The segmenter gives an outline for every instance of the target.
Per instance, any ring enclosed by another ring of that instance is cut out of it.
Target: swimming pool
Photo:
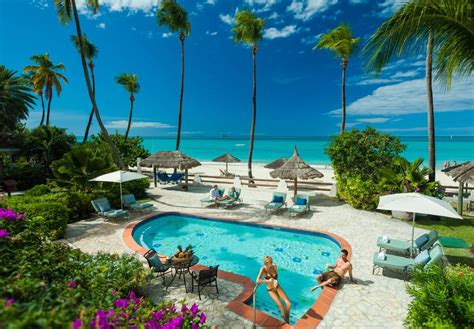
[[[135,226],[132,233],[133,238],[138,244],[147,249],[152,248],[163,254],[172,255],[176,250],[178,244],[185,246],[189,244],[193,245],[195,252],[200,258],[200,264],[210,266],[219,264],[221,270],[245,276],[254,281],[262,264],[263,256],[268,255],[272,256],[279,269],[279,282],[292,302],[291,323],[298,321],[311,307],[321,293],[320,289],[314,292],[310,292],[309,288],[315,284],[315,275],[323,271],[324,267],[327,263],[334,263],[340,252],[340,245],[335,239],[328,235],[284,228],[225,221],[206,217],[177,214],[163,214],[142,222]],[[266,286],[261,285],[257,293],[257,309],[280,320],[280,313],[266,291]]]

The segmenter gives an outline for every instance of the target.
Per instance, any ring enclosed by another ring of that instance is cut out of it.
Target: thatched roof
[[[473,183],[474,185],[474,162],[464,162],[464,163],[441,170],[446,173],[448,176],[452,177],[455,182],[459,182],[464,183],[464,182]]]
[[[282,157],[269,163],[264,166],[266,168],[271,169],[275,169],[280,168],[283,164],[287,162],[286,158]]]
[[[319,178],[324,177],[322,173],[305,163],[300,157],[295,146],[293,155],[284,165],[269,173],[273,178],[290,179],[306,179]]]
[[[201,163],[194,159],[179,151],[159,151],[145,159],[139,164],[142,166],[149,167],[153,166],[161,168],[176,168],[182,170],[193,168],[201,165]]]
[[[241,160],[232,155],[228,153],[226,153],[218,157],[211,161],[216,162],[233,163],[241,162]]]

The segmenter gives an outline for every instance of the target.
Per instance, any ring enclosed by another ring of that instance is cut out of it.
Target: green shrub
[[[350,176],[345,180],[344,184],[340,184],[337,177],[338,186],[342,186],[341,187],[338,192],[340,197],[346,201],[350,205],[355,208],[360,209],[370,210],[375,209],[378,203],[379,189],[376,183],[370,180],[365,180],[357,176],[352,177]]]
[[[40,184],[33,187],[25,192],[25,196],[30,197],[37,197],[45,195],[51,192],[51,187],[45,184]]]
[[[136,166],[136,158],[147,158],[150,154],[143,146],[143,139],[140,137],[129,137],[126,140],[124,135],[117,133],[115,134],[111,134],[110,137],[115,145],[122,159],[126,165],[132,166]],[[92,136],[92,143],[99,145],[103,145],[108,148],[110,147],[105,143],[100,133],[98,136]]]
[[[412,283],[407,286],[407,291],[413,298],[408,310],[408,315],[405,321],[405,326],[416,328],[474,328],[474,271],[467,266],[457,265],[444,268],[440,266],[434,266],[425,271],[418,270],[414,272],[413,276]]]
[[[10,177],[14,179],[17,183],[17,190],[23,191],[31,188],[37,185],[44,184],[46,183],[48,169],[40,164],[15,163],[12,168],[12,169],[7,171],[6,177]]]

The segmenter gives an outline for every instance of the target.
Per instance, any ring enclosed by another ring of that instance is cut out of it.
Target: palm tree
[[[39,86],[35,85],[33,79],[31,71],[30,74],[27,75],[28,80],[35,93],[39,96],[41,100],[42,110],[42,114],[39,126],[41,126],[44,124],[45,114],[45,109],[43,93],[43,88]]]
[[[469,0],[413,0],[406,3],[391,17],[382,24],[367,43],[363,51],[369,55],[367,69],[379,72],[394,56],[409,55],[418,55],[426,52],[426,81],[428,120],[428,144],[430,176],[430,181],[435,181],[435,141],[434,110],[432,88],[433,52],[436,52],[435,63],[436,80],[441,80],[446,87],[450,88],[453,76],[468,76],[474,69],[474,31],[472,24],[473,3]]]
[[[348,64],[349,57],[356,51],[360,38],[353,38],[352,31],[347,24],[342,24],[321,37],[317,45],[312,49],[325,49],[333,51],[337,57],[342,60],[342,111],[341,128],[340,132],[343,133],[345,129],[346,121],[346,100],[345,85],[346,71]]]
[[[135,94],[139,92],[140,88],[138,81],[138,76],[134,74],[123,73],[115,78],[116,82],[124,87],[126,91],[128,91],[130,95],[130,110],[128,124],[127,129],[125,135],[125,140],[127,140],[129,133],[132,120],[133,108],[134,103],[135,99]]]
[[[89,41],[85,33],[82,37],[84,55],[88,61],[88,65],[91,73],[92,86],[92,90],[95,97],[96,92],[95,79],[94,68],[95,66],[93,61],[98,55],[99,51],[97,47]],[[88,139],[90,129],[94,113],[94,109],[92,107],[89,117],[84,136],[83,143],[85,143]],[[80,47],[79,42],[77,36],[71,35],[71,40],[75,46],[79,53],[80,51]]]
[[[182,107],[184,91],[184,43],[185,39],[190,33],[190,22],[188,18],[188,14],[184,8],[175,0],[163,0],[157,13],[158,26],[167,26],[171,33],[178,32],[178,37],[181,43],[181,81],[179,105],[177,134],[176,145],[176,150],[179,150],[180,144],[182,120]]]
[[[245,10],[237,13],[235,19],[236,24],[232,30],[234,34],[234,41],[237,43],[241,43],[252,46],[251,47],[253,58],[253,96],[252,100],[253,104],[253,110],[250,134],[250,141],[248,161],[248,172],[249,178],[253,178],[252,173],[252,159],[254,143],[256,118],[257,109],[256,102],[256,90],[257,86],[256,75],[256,56],[258,48],[258,43],[263,37],[263,31],[265,23],[265,20],[261,18],[257,18],[251,11]]]
[[[42,93],[43,87],[45,90],[45,94],[48,101],[46,119],[46,126],[49,126],[50,120],[50,111],[53,94],[53,87],[59,97],[62,90],[61,81],[68,83],[68,79],[58,71],[65,71],[65,66],[61,63],[56,65],[50,60],[48,52],[46,54],[33,56],[30,59],[38,65],[32,65],[24,67],[24,73],[30,73],[34,89]]]
[[[59,21],[63,24],[66,25],[70,23],[72,19],[74,19],[76,30],[76,35],[79,45],[80,54],[82,67],[87,89],[92,106],[93,109],[104,139],[106,143],[110,146],[115,163],[122,169],[127,169],[118,152],[105,127],[101,118],[92,87],[87,66],[83,42],[81,27],[76,4],[76,0],[54,0]],[[93,13],[97,13],[99,9],[99,0],[87,0],[87,5]]]

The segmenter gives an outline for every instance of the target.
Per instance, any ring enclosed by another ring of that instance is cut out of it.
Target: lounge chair
[[[293,205],[288,208],[289,213],[297,215],[298,214],[303,214],[310,211],[309,197],[310,196],[301,194],[297,194]]]
[[[166,285],[165,278],[165,274],[171,272],[169,266],[163,263],[157,253],[154,249],[149,249],[144,255],[145,259],[146,259],[149,266],[153,273],[156,273],[158,277],[161,276],[163,281],[163,285],[167,286]]]
[[[379,254],[377,251],[373,256],[373,274],[375,273],[375,269],[379,268],[393,270],[398,271],[402,271],[405,275],[406,278],[410,272],[417,266],[422,265],[425,270],[434,264],[438,263],[444,255],[442,248],[440,244],[435,244],[430,250],[426,250],[421,253],[414,259],[394,255],[386,254],[383,260],[378,258]]]
[[[168,184],[170,182],[170,178],[166,172],[158,172],[156,175],[157,178],[159,183],[162,184]]]
[[[132,194],[122,195],[122,201],[125,207],[127,207],[133,210],[140,211],[141,213],[145,210],[149,210],[151,212],[154,208],[153,204],[149,203],[141,203],[137,202],[134,195]]]
[[[181,182],[185,175],[183,173],[179,173],[175,172],[169,177],[169,182],[172,183],[177,184],[181,183]]]
[[[107,199],[108,198],[99,198],[101,199],[92,200],[91,203],[98,215],[103,216],[109,218],[125,218],[129,216],[129,212],[125,210],[117,209],[119,210],[113,209],[112,209]]]
[[[218,170],[221,172],[221,175],[227,178],[234,178],[235,176],[235,174],[231,173],[227,171],[227,172],[221,169]]]
[[[285,204],[287,194],[282,192],[274,192],[273,194],[272,201],[265,205],[265,212],[274,210],[276,211],[282,208]]]
[[[384,242],[383,238],[381,235],[377,240],[377,245],[379,248],[379,250],[384,249],[394,252],[409,255],[412,244],[411,240],[409,241],[393,239],[389,239],[388,242]],[[418,253],[428,249],[432,247],[439,237],[437,232],[433,230],[426,234],[421,235],[415,240],[414,245],[415,249],[414,252]]]
[[[235,191],[237,195],[236,198],[227,199],[225,200],[221,200],[217,201],[217,204],[221,206],[228,207],[230,207],[242,202],[244,201],[240,198],[241,194],[241,189],[239,188],[235,188]]]
[[[210,198],[210,196],[209,195],[204,198],[200,200],[201,204],[201,206],[209,206],[211,204],[215,204],[216,202],[216,200]],[[219,195],[222,196],[224,195],[225,189],[219,189]]]

